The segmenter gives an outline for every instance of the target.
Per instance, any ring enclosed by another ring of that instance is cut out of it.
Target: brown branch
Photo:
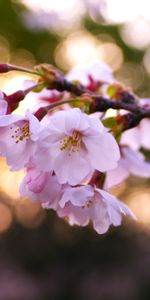
[[[150,118],[150,109],[143,108],[139,106],[136,100],[132,94],[127,93],[123,100],[112,100],[108,98],[101,96],[98,95],[86,89],[81,85],[74,85],[76,84],[70,82],[63,78],[62,78],[58,80],[54,80],[51,84],[50,89],[55,89],[61,92],[63,91],[67,91],[77,96],[80,96],[84,94],[88,94],[90,97],[92,101],[91,102],[91,112],[95,112],[99,111],[100,112],[104,112],[108,109],[110,108],[115,109],[117,110],[122,109],[129,111],[133,113],[138,114],[138,120],[140,120],[144,118]]]
[[[135,127],[139,124],[142,119],[146,118],[150,118],[150,109],[149,111],[142,113],[136,113],[138,114],[133,113],[129,113],[122,116],[121,115],[122,121],[122,131],[124,131]]]

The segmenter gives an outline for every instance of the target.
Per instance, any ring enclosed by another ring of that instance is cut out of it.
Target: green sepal
[[[118,124],[117,119],[114,117],[110,117],[106,119],[105,119],[102,121],[104,126],[110,129],[113,134],[114,137],[119,144],[122,134],[122,128],[121,124]]]
[[[44,82],[41,84],[32,91],[37,93],[41,92],[45,87],[46,89],[46,84]]]
[[[108,96],[111,98],[113,98],[113,97],[116,93],[116,87],[114,85],[110,85],[107,89]]]
[[[108,128],[112,129],[113,127],[118,125],[115,117],[110,117],[108,118],[107,118],[102,121],[104,126]]]

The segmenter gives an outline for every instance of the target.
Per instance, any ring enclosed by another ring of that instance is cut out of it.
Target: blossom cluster
[[[135,128],[123,133],[119,141],[116,140],[115,132],[109,128],[104,126],[106,118],[102,113],[91,113],[87,108],[87,103],[83,105],[71,105],[70,98],[70,93],[66,94],[47,89],[47,99],[44,95],[44,102],[50,102],[49,109],[50,113],[45,113],[47,106],[41,107],[42,99],[44,90],[38,94],[41,101],[39,101],[39,108],[35,113],[28,109],[24,115],[18,115],[12,108],[12,96],[10,105],[10,96],[6,96],[3,92],[0,92],[0,155],[6,159],[11,171],[16,171],[24,169],[25,175],[20,187],[20,192],[21,196],[28,196],[34,201],[40,201],[42,208],[55,210],[59,217],[67,219],[70,224],[84,226],[91,222],[97,233],[101,234],[106,232],[110,225],[117,226],[121,224],[123,214],[135,220],[134,215],[127,206],[108,191],[108,189],[119,184],[131,174],[147,178],[150,177],[150,165],[145,159],[144,154],[139,150],[146,145],[147,150],[150,146],[150,139],[146,139],[146,135],[145,126],[150,126],[150,119],[145,119]],[[96,63],[90,67],[82,68],[75,68],[65,77],[70,80],[78,80],[85,89],[101,95],[108,95],[108,88],[114,84],[117,86],[111,71],[107,66]],[[132,137],[130,142],[131,130],[134,137],[135,143]],[[14,105],[17,102],[14,95]]]

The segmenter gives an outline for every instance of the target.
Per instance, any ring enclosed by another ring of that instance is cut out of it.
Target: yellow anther
[[[24,139],[28,140],[30,138],[29,125],[28,123],[24,123],[26,124],[24,125],[23,126],[16,129],[15,130],[11,136],[15,141],[16,144],[20,143],[19,142],[24,140]],[[14,128],[10,127],[11,130],[14,130],[12,129]]]
[[[65,136],[60,142],[60,149],[61,151],[66,150],[68,150],[68,156],[70,156],[74,153],[78,152],[80,148],[81,142],[81,136],[80,132],[76,131],[74,131],[72,135],[73,136]]]

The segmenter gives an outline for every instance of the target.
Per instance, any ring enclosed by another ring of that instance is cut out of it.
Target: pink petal
[[[128,161],[128,166],[130,173],[134,175],[143,177],[148,178],[150,177],[150,163],[144,161],[144,155],[141,153],[137,151],[133,151],[132,149],[125,147],[122,150],[124,155]]]
[[[122,135],[121,139],[121,143],[122,145],[126,145],[130,147],[135,150],[139,149],[139,148],[141,144],[141,136],[140,131],[138,127],[135,127],[135,128],[125,131]]]
[[[56,159],[54,163],[54,170],[57,176],[58,180],[61,184],[67,183],[67,182],[72,185],[80,184],[91,171],[91,169],[90,164],[89,164],[87,159],[81,156],[80,153],[74,153],[70,156],[69,157],[67,151],[62,151]]]
[[[0,116],[5,115],[7,112],[8,103],[4,100],[1,100],[0,98]]]
[[[29,122],[29,127],[30,131],[31,139],[34,141],[38,140],[40,132],[40,128],[41,126],[39,120],[29,111],[27,111],[26,116]]]
[[[115,186],[119,184],[123,181],[128,177],[130,172],[129,173],[128,165],[126,160],[121,158],[118,164],[117,168],[114,169],[106,172],[106,178],[104,184],[104,188],[107,189],[108,189]]]
[[[102,234],[106,233],[110,225],[109,217],[107,212],[107,208],[105,204],[101,201],[98,204],[94,205],[93,206],[91,210],[91,217],[93,224],[93,226],[97,233]]]
[[[115,140],[112,135],[104,131],[103,133],[96,137],[97,136],[89,137],[84,137],[83,140],[87,149],[89,153],[89,158],[94,169],[104,172],[112,169],[116,167],[117,165],[117,161],[118,161],[120,157],[119,148]]]
[[[5,116],[0,116],[0,127],[4,127],[10,125],[19,121],[27,120],[26,119],[26,117],[23,117],[19,115],[3,115]]]
[[[74,225],[85,226],[89,223],[89,210],[85,208],[84,209],[76,206],[71,205],[73,204],[68,204],[63,208],[59,208],[57,209],[57,213],[59,217],[67,218],[68,221],[70,225]]]
[[[113,218],[113,223],[115,226],[119,226],[114,224],[117,222],[120,225],[118,222],[119,222],[119,219],[117,215],[116,216],[116,220],[114,220],[114,210],[119,213],[122,213],[127,216],[135,220],[136,219],[134,215],[128,207],[123,202],[119,200],[113,195],[105,191],[100,189],[96,189],[97,192],[100,193],[107,206],[109,213],[110,219]]]
[[[114,77],[113,79],[112,71],[109,67],[109,66],[97,60],[94,60],[94,61],[88,64],[80,64],[76,66],[67,74],[66,78],[70,80],[80,80],[83,85],[87,85],[89,83],[88,76],[89,75],[90,75],[94,78],[93,79],[101,81],[114,82]]]
[[[59,203],[60,207],[63,208],[67,202],[71,202],[74,206],[78,206],[80,207],[85,206],[88,201],[89,197],[91,199],[94,195],[94,193],[92,187],[87,185],[88,186],[74,187],[67,187],[63,194],[63,195]]]

